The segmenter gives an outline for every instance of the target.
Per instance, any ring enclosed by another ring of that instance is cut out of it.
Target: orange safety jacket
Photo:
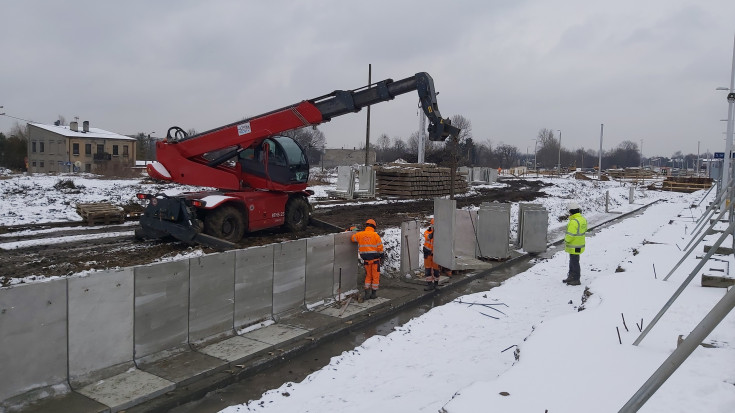
[[[384,250],[382,240],[372,227],[366,227],[364,231],[357,232],[352,235],[351,240],[358,243],[358,251],[362,259],[366,261],[379,259],[383,257]]]
[[[428,228],[424,233],[424,251],[423,251],[425,256],[434,254],[433,253],[433,227]]]

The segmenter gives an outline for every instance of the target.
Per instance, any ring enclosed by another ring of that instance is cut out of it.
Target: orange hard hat
[[[372,219],[368,219],[365,223],[373,226],[377,226],[376,222]]]

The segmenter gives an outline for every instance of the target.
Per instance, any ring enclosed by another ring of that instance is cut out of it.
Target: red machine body
[[[185,242],[206,244],[219,248],[233,247],[246,233],[283,225],[293,231],[303,230],[309,222],[311,210],[307,199],[313,192],[307,190],[309,165],[305,152],[293,139],[277,134],[303,127],[317,125],[336,116],[357,112],[363,107],[392,99],[396,96],[412,90],[418,91],[422,107],[429,120],[429,136],[431,140],[443,140],[449,136],[455,136],[460,132],[447,120],[442,118],[437,107],[433,81],[428,74],[423,72],[399,81],[389,79],[358,89],[347,91],[338,90],[326,95],[191,136],[178,127],[170,128],[165,139],[156,144],[156,161],[147,167],[150,177],[190,185],[218,188],[217,190],[185,193],[173,197],[162,194],[138,194],[138,198],[150,201],[141,219],[141,229],[135,235],[141,238],[157,238],[172,236]]]

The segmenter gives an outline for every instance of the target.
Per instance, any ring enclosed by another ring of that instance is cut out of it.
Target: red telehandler
[[[418,92],[422,108],[429,120],[429,138],[433,141],[442,141],[449,136],[456,137],[460,130],[439,114],[432,77],[423,72],[398,81],[388,79],[358,89],[346,91],[341,90],[191,136],[177,126],[169,128],[166,138],[156,144],[156,161],[147,167],[148,173],[152,178],[190,185],[218,188],[214,191],[187,192],[174,196],[162,194],[138,194],[137,198],[149,201],[140,220],[141,227],[135,231],[138,238],[160,238],[171,236],[186,243],[199,243],[219,249],[232,248],[246,233],[285,225],[290,231],[301,231],[309,224],[311,210],[307,199],[314,192],[306,189],[309,176],[309,163],[303,148],[294,140],[279,133],[326,122],[337,116],[360,111],[363,107],[390,100],[397,96],[414,90]]]

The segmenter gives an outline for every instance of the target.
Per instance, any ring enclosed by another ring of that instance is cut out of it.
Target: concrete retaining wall
[[[0,289],[0,402],[37,393],[50,386],[79,387],[120,374],[135,366],[133,361],[148,362],[188,349],[190,345],[232,335],[237,330],[291,311],[304,310],[304,304],[330,299],[336,294],[341,272],[343,292],[357,289],[357,245],[351,242],[349,232],[209,255],[188,259],[93,273],[84,277],[67,278]]]

